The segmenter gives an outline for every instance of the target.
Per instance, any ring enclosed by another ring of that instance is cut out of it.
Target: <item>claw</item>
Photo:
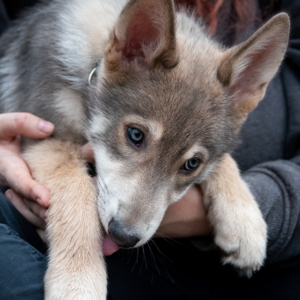
[[[237,259],[240,257],[240,247],[236,248],[235,250],[229,251],[225,251],[223,248],[222,250],[224,254],[225,257],[233,256],[236,260]]]

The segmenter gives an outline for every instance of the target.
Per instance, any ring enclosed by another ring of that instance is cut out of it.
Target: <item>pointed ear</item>
[[[108,72],[127,70],[134,71],[142,71],[146,69],[152,69],[161,66],[167,68],[171,68],[177,64],[175,32],[175,16],[173,0],[131,0],[124,8],[110,37],[110,41],[105,52],[105,67]]]
[[[278,70],[285,53],[288,43],[290,23],[288,15],[283,12],[275,16],[256,32],[245,42],[226,51],[222,58],[220,66],[218,70],[218,78],[223,85],[228,88],[228,93],[233,102],[233,109],[234,115],[239,121],[243,122],[247,116],[258,104],[264,96],[268,84]]]

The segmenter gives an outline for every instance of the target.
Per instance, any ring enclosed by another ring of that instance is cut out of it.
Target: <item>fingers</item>
[[[36,202],[35,204],[32,200],[31,203],[27,202],[27,204],[32,208],[27,207],[25,203],[21,197],[16,193],[12,190],[7,190],[5,194],[6,196],[19,212],[33,225],[38,228],[44,229],[46,224],[43,218],[45,218],[45,212],[42,208],[38,208]],[[31,209],[38,213],[36,214],[30,210]]]
[[[50,135],[54,132],[54,124],[41,119],[31,114],[27,113],[9,113],[5,114],[0,114],[0,122],[1,126],[0,133],[0,139],[9,139],[14,137],[18,135],[22,135],[31,138],[37,138],[39,139],[44,138]]]
[[[23,200],[28,209],[35,215],[45,222],[46,224],[47,220],[47,209],[35,202],[27,199],[25,198],[23,198]]]
[[[91,145],[89,144],[91,143],[88,143],[84,145],[81,149],[82,156],[83,158],[84,159],[89,162],[94,162],[94,153]]]
[[[21,157],[13,155],[7,158],[9,162],[6,164],[6,168],[1,172],[6,179],[7,185],[19,194],[23,196],[28,199],[36,201],[39,204],[45,207],[48,207],[50,202],[50,192],[44,187],[32,179],[30,172],[26,164]]]
[[[49,207],[50,195],[48,190],[32,179],[30,172],[25,162],[22,158],[20,152],[20,134],[32,138],[44,138],[53,133],[54,129],[54,125],[39,118],[31,114],[25,113],[10,113],[8,114],[0,114],[0,184],[10,187],[23,196],[29,199],[36,201],[45,207]]]

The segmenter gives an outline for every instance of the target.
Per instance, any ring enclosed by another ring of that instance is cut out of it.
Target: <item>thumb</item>
[[[4,114],[0,114],[0,122],[1,126],[0,133],[0,138],[5,139],[9,139],[14,137],[18,135],[22,135],[30,138],[34,138],[41,139],[46,137],[50,135],[54,132],[54,124],[46,121],[31,114],[27,113],[6,113]]]

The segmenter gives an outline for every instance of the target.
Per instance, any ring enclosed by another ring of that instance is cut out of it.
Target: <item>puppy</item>
[[[125,248],[138,247],[147,242],[156,231],[168,206],[182,197],[192,184],[201,184],[209,219],[214,231],[215,243],[226,253],[222,263],[230,263],[248,277],[262,266],[266,251],[267,229],[257,204],[240,176],[239,171],[229,153],[234,149],[239,131],[247,116],[263,98],[268,84],[276,72],[285,54],[289,35],[289,17],[283,13],[274,17],[242,44],[226,49],[212,40],[203,28],[190,15],[175,12],[172,0],[117,0],[113,1],[97,0],[53,0],[48,6],[38,5],[16,23],[1,39],[0,52],[0,112],[30,112],[54,123],[57,130],[52,138],[42,141],[24,140],[23,155],[35,179],[49,189],[51,194],[47,231],[49,242],[49,263],[45,281],[45,299],[106,299],[106,274],[103,255],[116,245]],[[89,140],[94,150],[98,177],[97,189],[93,186],[78,148]]]

